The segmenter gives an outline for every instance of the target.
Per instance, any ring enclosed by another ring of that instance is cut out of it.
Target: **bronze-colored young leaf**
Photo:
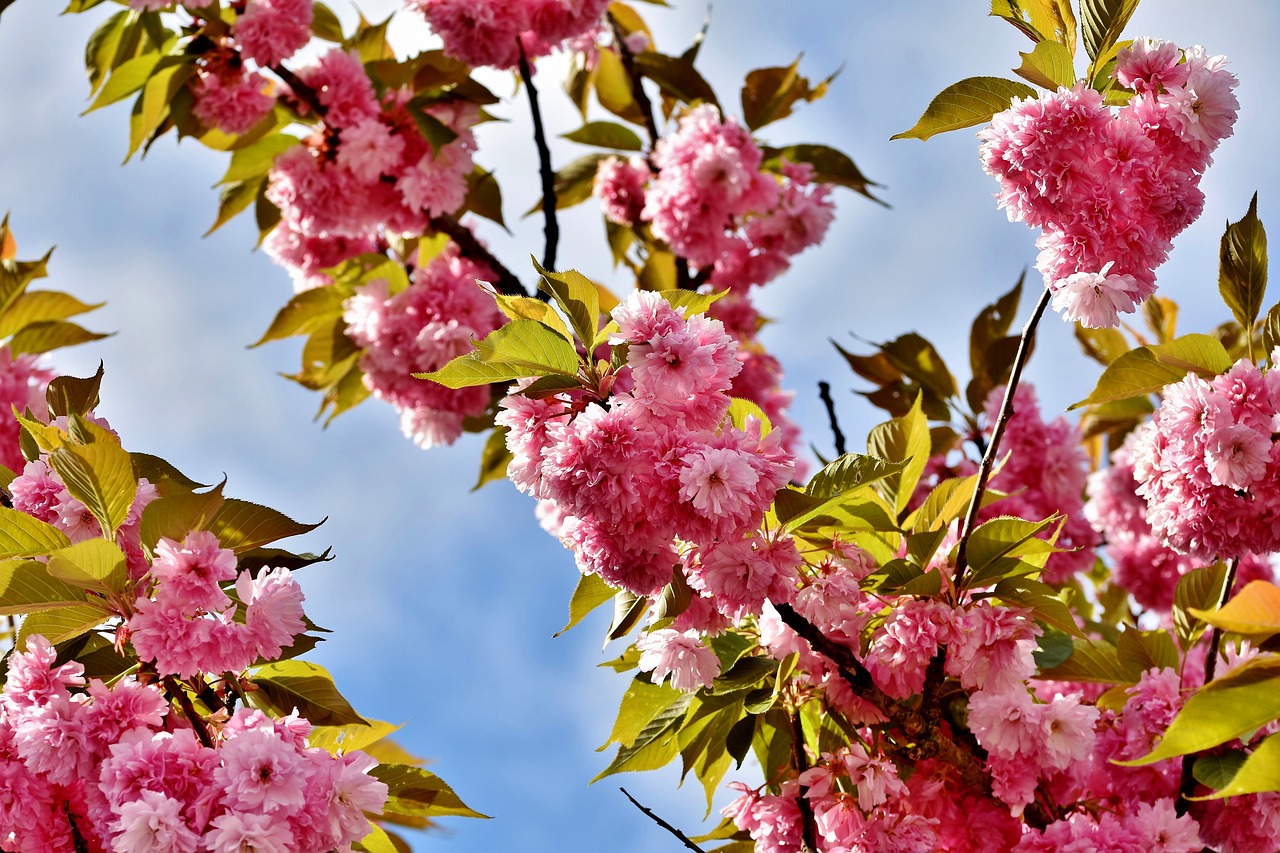
[[[762,148],[766,167],[780,170],[782,159],[794,163],[804,163],[813,167],[813,179],[818,182],[832,184],[853,190],[882,205],[888,206],[870,192],[870,188],[883,186],[864,175],[849,156],[830,146],[808,143],[804,143],[778,148]]]
[[[84,415],[96,408],[100,400],[99,393],[104,371],[102,361],[93,377],[79,378],[71,376],[58,376],[50,382],[46,390],[46,403],[53,418],[74,415]]]
[[[40,354],[64,347],[77,345],[103,339],[111,335],[92,332],[75,323],[59,320],[30,323],[15,334],[8,344],[13,353],[23,353]]]
[[[1220,243],[1219,291],[1225,303],[1242,328],[1250,330],[1261,311],[1267,283],[1267,244],[1265,230],[1257,215],[1257,193],[1252,197],[1248,210],[1242,219],[1227,226]]]
[[[1077,324],[1074,331],[1077,341],[1086,355],[1107,367],[1131,349],[1128,342],[1119,330],[1112,328],[1088,328]]]
[[[710,85],[695,68],[692,61],[681,57],[673,57],[654,52],[645,52],[635,56],[634,60],[637,68],[643,76],[655,82],[665,94],[685,104],[708,103],[719,106],[716,96]]]
[[[207,529],[217,536],[222,547],[227,548],[238,554],[258,548],[278,540],[307,533],[319,527],[323,520],[315,524],[300,523],[271,508],[247,501],[233,498],[224,500],[210,522]]]
[[[553,182],[557,209],[564,209],[582,203],[591,197],[594,180],[600,162],[611,155],[603,153],[592,153],[574,160],[555,172]],[[524,214],[526,217],[542,210],[542,200],[540,199]]]
[[[1014,98],[1034,98],[1037,92],[1024,84],[1002,78],[990,77],[972,77],[947,87],[932,100],[920,118],[912,128],[894,135],[890,139],[914,138],[924,140],[938,134],[986,123],[997,113],[1009,109]]]
[[[370,773],[388,786],[388,800],[385,808],[390,813],[413,815],[424,817],[458,816],[463,817],[484,818],[488,816],[473,810],[462,801],[449,785],[434,774],[420,767],[400,764],[379,764]]]
[[[58,321],[99,308],[106,303],[86,304],[69,294],[57,291],[40,290],[20,293],[0,314],[0,338],[7,337],[34,323]]]
[[[812,102],[825,95],[838,71],[811,87],[809,80],[798,73],[799,59],[798,57],[791,65],[756,69],[747,73],[741,93],[744,122],[753,131],[790,115],[798,101]]]

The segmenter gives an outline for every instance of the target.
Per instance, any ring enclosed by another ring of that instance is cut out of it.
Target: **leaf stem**
[[[519,62],[519,73],[528,95],[534,131],[534,140],[538,151],[541,180],[545,243],[542,267],[549,271],[554,271],[559,237],[559,229],[556,210],[557,200],[550,152],[547,144],[537,90],[533,82],[532,69],[521,43]]]
[[[980,465],[977,483],[960,532],[953,585],[955,595],[959,594],[967,566],[967,544],[976,526],[977,519],[1003,434],[1013,413],[1015,393],[1024,367],[1029,358],[1037,325],[1048,305],[1052,292],[1046,286],[1022,332],[1009,380],[993,431]]]

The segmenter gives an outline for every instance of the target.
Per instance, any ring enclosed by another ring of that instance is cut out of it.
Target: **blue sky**
[[[20,0],[0,19],[0,209],[8,210],[24,258],[56,245],[50,285],[108,305],[86,319],[90,327],[118,332],[104,342],[56,354],[57,367],[84,376],[105,360],[104,411],[132,448],[163,455],[198,479],[213,483],[227,474],[228,492],[325,525],[296,544],[315,551],[332,545],[338,559],[301,575],[312,619],[336,632],[314,655],[364,714],[407,724],[399,737],[493,822],[450,820],[446,831],[415,840],[415,849],[449,851],[608,849],[621,852],[673,849],[674,842],[623,799],[618,782],[674,823],[695,831],[704,811],[696,784],[678,791],[674,772],[633,775],[587,784],[609,759],[593,750],[607,738],[626,679],[595,666],[621,649],[601,650],[604,613],[557,640],[576,575],[570,555],[537,528],[530,501],[502,483],[472,494],[479,440],[425,453],[400,437],[392,411],[373,401],[322,429],[312,419],[318,399],[276,375],[296,369],[297,342],[247,350],[291,292],[287,275],[251,249],[255,236],[247,219],[200,239],[213,218],[223,157],[190,143],[159,142],[145,161],[124,165],[127,109],[120,106],[84,116],[83,42],[108,8],[60,18],[53,0]],[[1029,43],[1006,25],[984,17],[984,3],[871,4],[832,0],[735,0],[718,4],[700,63],[726,104],[733,104],[743,74],[753,66],[787,64],[803,51],[802,71],[819,78],[844,65],[828,97],[767,130],[769,143],[822,142],[842,148],[877,182],[892,211],[845,192],[827,244],[807,254],[763,295],[763,311],[780,320],[764,333],[799,393],[794,412],[820,450],[831,449],[814,383],[830,380],[853,448],[880,416],[848,391],[858,384],[827,340],[887,339],[914,328],[937,343],[958,374],[965,370],[969,319],[1034,261],[1033,233],[994,208],[994,183],[980,171],[972,130],[920,142],[887,140],[912,124],[934,93],[965,76],[1008,74]],[[1128,30],[1228,54],[1240,80],[1241,119],[1202,184],[1209,199],[1203,218],[1179,238],[1159,276],[1162,292],[1182,302],[1182,330],[1202,332],[1227,317],[1216,296],[1217,242],[1226,219],[1239,219],[1256,189],[1262,221],[1277,223],[1274,94],[1280,87],[1273,42],[1280,11],[1270,0],[1240,0],[1208,10],[1190,0],[1148,1]],[[509,124],[487,126],[479,159],[498,172],[512,220],[536,197],[535,163],[523,101],[500,107]],[[1029,373],[1047,407],[1058,411],[1089,393],[1097,371],[1077,354],[1067,325],[1047,319]],[[570,214],[560,262],[610,281],[598,214],[586,205]],[[702,24],[704,5],[678,0],[673,11],[643,5],[663,48],[680,51]],[[514,270],[540,248],[540,220],[485,235]],[[557,91],[561,74],[549,63],[538,76],[554,133],[578,126]],[[424,43],[421,27],[395,31],[402,51]],[[585,150],[560,140],[553,153],[560,164]],[[382,0],[364,5],[371,20],[394,5]],[[510,78],[494,77],[495,92],[510,95]]]

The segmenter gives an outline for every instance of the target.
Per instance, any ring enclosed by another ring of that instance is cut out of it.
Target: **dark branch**
[[[1052,293],[1046,286],[1023,330],[1009,379],[992,435],[981,462],[974,494],[967,511],[958,542],[954,584],[956,592],[960,590],[967,566],[967,545],[975,527],[978,515],[1004,431],[1013,413],[1015,393],[1024,367],[1029,357],[1036,328],[1050,300]]]
[[[1194,795],[1197,782],[1193,774],[1193,767],[1198,754],[1184,755],[1182,762],[1179,795],[1174,805],[1177,816],[1185,815],[1190,805],[1190,797]],[[1220,652],[1222,629],[1214,627],[1211,636],[1209,649],[1205,660],[1204,677],[1204,684],[1208,684],[1215,678],[1217,661]],[[1216,606],[1221,607],[1230,597],[1239,565],[1239,556],[1231,559],[1222,594]]]
[[[660,136],[656,123],[652,104],[643,86],[643,78],[636,64],[634,55],[626,41],[626,36],[617,18],[611,13],[607,13],[607,18],[612,29],[615,44],[621,62],[628,75],[633,97],[642,116],[649,138],[651,151],[657,143]]]
[[[706,853],[681,831],[638,802],[625,788],[620,787],[620,791],[640,810],[660,826],[681,840],[686,848],[701,853]]]
[[[817,830],[813,808],[807,797],[807,786],[801,785],[796,800],[801,815],[802,823],[801,853],[817,853]],[[793,745],[793,760],[798,776],[803,774],[809,767],[804,745],[803,725],[798,710],[789,714]]]
[[[176,699],[202,745],[207,748],[213,749],[214,745],[205,720],[198,714],[184,688],[174,676],[166,676],[164,680],[165,690]]]
[[[835,448],[837,455],[843,455],[847,452],[845,437],[839,425],[829,383],[819,380],[818,385],[820,398],[826,409],[829,420],[830,428],[833,434]]]
[[[476,237],[470,229],[449,216],[437,216],[430,219],[428,224],[432,230],[445,234],[458,246],[463,256],[486,265],[492,269],[496,277],[494,284],[500,293],[516,296],[529,296],[520,280],[501,263]]]
[[[290,70],[282,64],[276,64],[269,69],[288,86],[296,98],[314,111],[317,116],[324,118],[328,108],[321,102],[315,89],[305,83]]]
[[[559,237],[559,230],[556,212],[557,198],[550,152],[547,144],[537,90],[533,82],[532,70],[521,44],[519,63],[519,74],[527,91],[532,117],[535,143],[538,151],[542,191],[542,206],[544,217],[545,244],[543,266],[547,271],[554,271]]]

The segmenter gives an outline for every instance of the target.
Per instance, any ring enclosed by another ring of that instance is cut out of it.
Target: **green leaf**
[[[1217,607],[1223,596],[1228,568],[1225,563],[1219,562],[1210,566],[1191,570],[1177,580],[1172,616],[1176,633],[1184,650],[1190,647],[1202,629],[1204,624],[1190,613],[1193,609],[1204,610]]]
[[[152,552],[162,536],[180,542],[189,532],[209,530],[215,517],[223,505],[222,483],[213,489],[205,493],[182,493],[155,499],[144,508],[140,522],[140,541],[143,548]]]
[[[1134,674],[1119,660],[1115,647],[1104,641],[1077,637],[1073,639],[1072,655],[1062,664],[1040,672],[1037,677],[1050,680],[1075,681],[1116,684],[1130,684],[1136,682],[1139,674]]]
[[[696,69],[691,61],[681,57],[673,57],[653,52],[645,52],[635,56],[634,60],[637,70],[644,76],[655,82],[665,94],[681,102],[690,105],[704,102],[719,106],[718,101],[711,87]]]
[[[113,70],[109,78],[85,113],[91,112],[102,107],[121,100],[141,89],[152,75],[163,56],[159,51],[143,54],[127,61]]]
[[[1122,664],[1134,671],[1169,668],[1175,670],[1179,668],[1180,660],[1177,648],[1171,635],[1165,631],[1141,631],[1133,629],[1127,629],[1121,633],[1116,645],[1118,658]]]
[[[1005,79],[992,77],[973,77],[961,81],[946,88],[933,99],[912,129],[894,135],[890,139],[914,138],[925,140],[937,134],[986,123],[997,113],[1009,109],[1014,98],[1035,98],[1037,92],[1023,84]]]
[[[1198,334],[1188,334],[1163,344],[1155,345],[1150,348],[1156,360],[1162,364],[1187,372],[1193,372],[1206,379],[1210,379],[1228,370],[1234,362],[1219,339],[1210,335]]]
[[[621,741],[616,755],[609,765],[594,778],[592,783],[615,773],[659,769],[671,761],[680,753],[677,733],[681,727],[687,710],[692,700],[691,695],[669,688],[660,688],[676,694],[672,701],[647,720],[629,741]],[[623,720],[620,711],[619,724]]]
[[[993,589],[996,597],[1008,604],[1031,608],[1036,619],[1067,635],[1083,638],[1083,634],[1078,626],[1072,613],[1054,588],[1040,582],[1023,577],[1013,577],[999,581]]]
[[[639,597],[626,590],[619,590],[613,595],[614,615],[610,627],[606,635],[606,643],[620,638],[630,633],[639,623],[649,608],[648,598]]]
[[[53,526],[26,514],[0,505],[0,559],[15,557],[27,557],[42,556],[70,544],[65,534]]]
[[[137,13],[123,10],[116,13],[103,22],[91,35],[86,44],[84,57],[86,70],[89,80],[91,93],[96,92],[111,70],[128,23],[136,19]]]
[[[1241,751],[1232,751],[1219,755],[1203,755],[1197,757],[1192,768],[1192,775],[1199,782],[1213,789],[1224,789],[1229,785],[1246,761],[1247,755]]]
[[[1181,380],[1187,372],[1158,361],[1151,347],[1139,347],[1121,355],[1105,369],[1093,391],[1087,398],[1068,408],[1073,409],[1086,405],[1112,402],[1159,392],[1167,385]]]
[[[579,340],[588,346],[595,340],[599,327],[600,306],[597,285],[577,271],[551,272],[544,269],[535,259],[533,264],[541,277],[539,288],[549,294],[569,319],[571,325]]]
[[[614,598],[615,590],[596,574],[585,574],[580,576],[571,598],[569,606],[569,620],[564,627],[553,636],[558,637],[577,625],[591,612]]]
[[[476,491],[488,483],[506,478],[508,466],[514,457],[507,447],[506,437],[508,432],[507,427],[497,426],[489,434],[481,453],[480,470],[477,481],[471,490]]]
[[[227,170],[219,181],[218,185],[238,183],[266,175],[280,154],[301,143],[301,139],[280,133],[271,133],[252,144],[234,151]]]
[[[84,635],[116,615],[105,607],[96,603],[87,603],[47,610],[32,613],[23,620],[18,637],[17,647],[24,647],[27,638],[35,634],[40,634],[54,645]]]
[[[53,578],[44,564],[29,560],[14,559],[0,562],[0,614],[8,616],[28,614],[43,610],[64,608],[84,604],[87,597],[82,589]]]
[[[23,353],[40,354],[64,347],[77,345],[106,338],[107,334],[90,332],[77,324],[65,321],[46,321],[28,324],[11,339],[9,347],[14,354]]]
[[[467,188],[466,201],[462,211],[456,215],[461,216],[463,212],[470,212],[506,227],[503,213],[501,188],[493,172],[487,171],[477,166],[466,176]]]
[[[553,188],[556,201],[556,210],[563,209],[582,203],[591,197],[596,173],[599,163],[611,155],[600,153],[592,153],[576,159],[555,172],[553,178]],[[524,214],[526,217],[542,210],[542,200],[540,199]]]
[[[313,11],[311,29],[314,36],[320,39],[337,43],[344,41],[341,23],[336,15],[329,7],[322,3],[316,1],[313,5]]]
[[[368,721],[357,714],[348,702],[338,691],[329,672],[316,664],[295,660],[287,660],[264,665],[255,672],[250,680],[262,691],[275,707],[287,713],[294,709],[314,725],[329,726],[343,726],[351,724],[369,725]]]
[[[1083,43],[1087,54],[1091,60],[1096,60],[1107,52],[1116,42],[1137,7],[1139,0],[1080,0],[1079,16]]]
[[[532,297],[498,294],[495,299],[499,308],[511,320],[529,319],[537,321],[549,327],[558,333],[567,341],[573,342],[573,336],[565,322],[549,302]]]
[[[1263,349],[1272,369],[1277,366],[1272,356],[1277,346],[1280,346],[1280,303],[1276,303],[1267,313],[1261,330]]]
[[[476,342],[474,351],[456,358],[436,372],[415,375],[455,389],[498,382],[508,382],[523,377],[553,375],[576,376],[579,364],[578,352],[565,338],[544,324],[531,320],[514,320],[493,332],[483,340]]]
[[[32,323],[62,320],[101,307],[106,303],[87,304],[82,302],[69,294],[57,291],[33,291],[20,294],[0,314],[0,339],[14,334]]]
[[[218,537],[221,546],[239,554],[271,543],[277,540],[307,533],[319,527],[323,522],[309,524],[297,522],[274,509],[239,499],[225,499],[207,529]]]
[[[1039,639],[1037,647],[1033,653],[1033,657],[1038,670],[1047,670],[1064,663],[1071,655],[1073,651],[1073,644],[1071,636],[1060,631],[1052,630],[1044,633]]]
[[[130,454],[137,474],[156,486],[160,496],[167,496],[171,494],[189,492],[198,488],[206,488],[208,484],[199,483],[188,477],[167,461],[149,454],[135,452]]]
[[[259,177],[244,181],[225,184],[220,192],[218,211],[214,224],[202,235],[207,237],[227,222],[253,204],[266,188],[266,177]]]
[[[1019,53],[1023,60],[1022,65],[1014,70],[1016,74],[1034,85],[1054,91],[1060,87],[1071,88],[1075,82],[1075,75],[1071,52],[1066,46],[1058,42],[1046,40],[1038,43],[1030,53]]]
[[[427,103],[426,99],[420,97],[412,99],[406,103],[406,108],[422,136],[430,145],[432,151],[437,153],[443,148],[457,139],[458,134],[439,119],[423,110]]]
[[[401,729],[403,726],[379,720],[369,720],[367,724],[355,723],[339,726],[314,726],[308,736],[309,747],[321,748],[335,754],[340,749],[346,752],[361,750]]]
[[[1165,734],[1150,753],[1136,760],[1114,762],[1126,766],[1145,765],[1173,757],[1207,750],[1252,732],[1280,717],[1280,664],[1273,658],[1261,658],[1204,686],[1189,696]]]
[[[335,317],[342,317],[344,295],[338,287],[328,286],[309,289],[296,294],[279,310],[264,334],[251,348],[260,346],[269,341],[278,340],[297,335],[310,334],[326,322],[332,322]]]
[[[927,463],[931,446],[928,422],[921,409],[921,401],[919,397],[906,415],[875,426],[868,437],[869,454],[891,463],[906,463],[900,472],[888,475],[881,479],[879,484],[898,515],[906,509]]]
[[[582,144],[627,151],[642,151],[644,144],[639,135],[625,126],[616,123],[603,121],[593,121],[576,130],[562,135],[563,138]]]
[[[147,81],[134,105],[130,125],[130,138],[125,160],[127,161],[162,124],[169,115],[171,103],[195,72],[194,58],[183,56],[167,56],[158,64],[152,76]]]
[[[762,438],[768,436],[772,430],[772,424],[768,417],[758,404],[748,400],[736,397],[731,399],[727,414],[730,423],[739,430],[746,431],[748,419],[754,419],[760,424],[760,434]]]
[[[481,818],[489,817],[468,807],[448,785],[436,775],[420,767],[401,764],[379,764],[370,773],[387,785],[389,797],[384,810],[390,813],[432,818],[450,816]]]
[[[129,582],[124,553],[115,542],[100,538],[93,538],[61,549],[51,554],[47,566],[48,573],[51,577],[73,586],[103,595],[123,593]]]
[[[379,824],[370,824],[370,832],[362,839],[354,844],[351,849],[365,853],[401,853],[386,831]]]
[[[77,446],[68,444],[50,453],[50,463],[62,479],[70,494],[85,505],[102,526],[104,533],[113,538],[125,520],[136,495],[137,481],[130,456],[120,445],[110,440],[99,440],[87,445]]]
[[[1229,784],[1212,786],[1221,788],[1212,798],[1218,798],[1263,792],[1280,791],[1280,735],[1271,734],[1261,741],[1239,765],[1230,779]],[[1197,779],[1203,781],[1199,772],[1200,763],[1211,756],[1197,758],[1194,772]],[[1233,752],[1221,757],[1231,763],[1238,763],[1231,758],[1242,754]],[[1229,771],[1229,765],[1221,770]]]
[[[1075,328],[1075,336],[1085,354],[1106,367],[1132,349],[1123,335],[1119,330],[1112,328],[1091,329],[1077,324]]]
[[[850,157],[837,149],[825,145],[805,143],[779,148],[764,148],[763,153],[767,167],[779,170],[782,159],[795,164],[804,163],[813,167],[813,181],[845,187],[861,194],[879,203],[884,204],[870,192],[870,188],[883,186],[863,175]]]
[[[713,303],[728,294],[728,290],[709,293],[700,293],[692,291],[682,290],[666,289],[658,292],[673,308],[683,309],[683,314],[686,318],[705,313]]]
[[[824,499],[865,486],[902,471],[909,463],[905,460],[891,462],[871,456],[846,453],[824,467],[813,476],[805,488],[805,493],[814,497]]]
[[[627,121],[640,125],[645,124],[645,117],[634,96],[631,79],[617,53],[611,50],[600,50],[597,54],[596,67],[592,78],[599,103],[607,111]]]
[[[681,703],[682,699],[689,699],[688,695],[668,685],[655,685],[646,678],[638,676],[632,680],[620,703],[619,711],[609,738],[597,751],[602,751],[614,742],[624,746],[632,746],[648,724],[670,708]],[[689,702],[684,702],[680,714],[687,708]]]
[[[1237,222],[1228,224],[1220,244],[1219,291],[1224,301],[1242,328],[1251,329],[1261,310],[1267,283],[1267,245],[1265,229],[1257,216],[1257,194],[1255,193],[1243,218]]]

